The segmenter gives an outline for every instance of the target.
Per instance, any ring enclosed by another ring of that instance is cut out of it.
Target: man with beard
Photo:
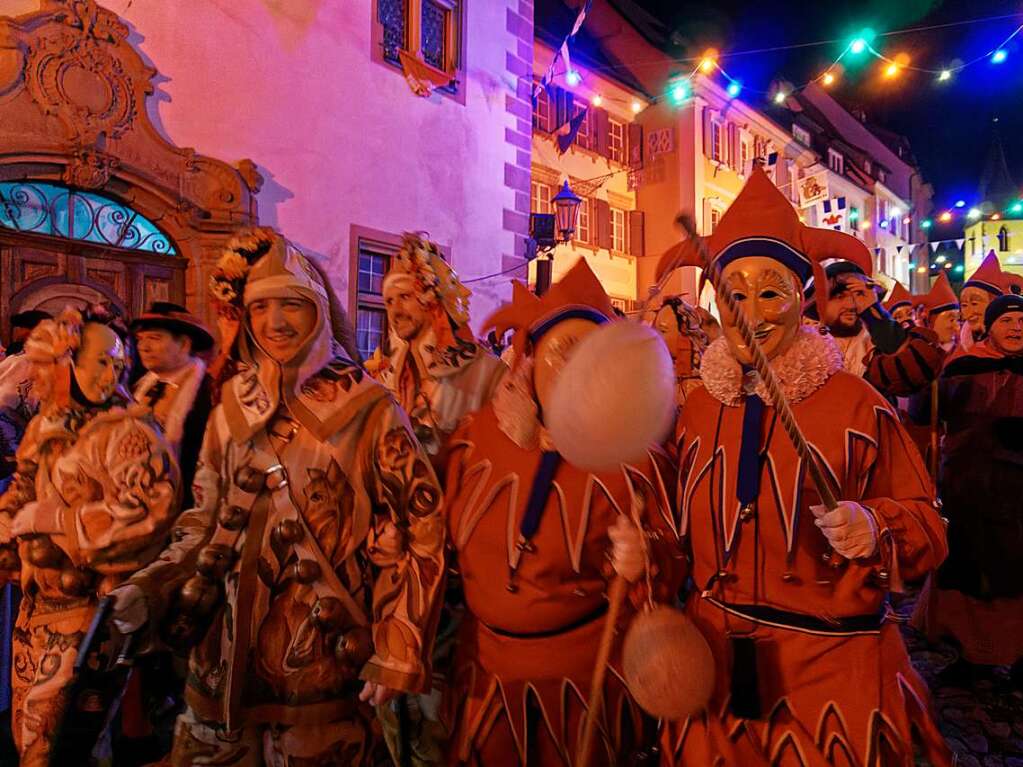
[[[195,481],[196,507],[184,513],[161,557],[118,591],[114,623],[124,632],[136,631],[148,622],[163,640],[181,645],[193,642],[185,694],[187,709],[178,719],[171,762],[174,767],[327,764],[364,766],[378,763],[381,748],[371,706],[384,704],[399,691],[419,692],[430,687],[430,656],[444,566],[441,492],[426,456],[392,397],[344,353],[334,334],[328,288],[319,271],[280,235],[265,229],[253,252],[225,251],[213,275],[214,295],[234,302],[243,320],[237,345],[246,367],[226,383],[208,426]]]
[[[693,392],[678,421],[680,531],[696,587],[685,610],[713,648],[717,686],[707,709],[670,728],[668,763],[691,766],[743,767],[862,764],[913,767],[917,744],[933,767],[948,767],[953,759],[929,712],[927,688],[912,667],[897,624],[886,616],[887,595],[940,564],[946,553],[944,531],[922,463],[893,410],[867,382],[843,370],[843,357],[833,337],[801,322],[803,286],[824,258],[839,256],[856,265],[863,286],[872,262],[865,246],[849,234],[802,225],[790,202],[758,167],[708,240],[707,253],[752,329],[814,457],[799,454],[789,438],[726,300],[717,295],[725,336],[706,349],[701,362],[702,387]],[[837,503],[828,509],[807,460],[814,460]],[[702,265],[695,247],[688,242],[683,265]]]
[[[875,349],[882,354],[895,353],[907,338],[906,330],[879,304],[879,289],[858,265],[845,260],[837,260],[827,265],[824,271],[827,278],[828,296],[821,320],[835,338],[843,354],[845,370],[857,376],[863,376],[870,357]],[[806,292],[807,316],[818,320],[818,313],[815,302],[816,284],[812,283]]]
[[[883,305],[894,321],[907,328],[913,324],[914,297],[900,282],[896,281],[888,297]]]
[[[100,318],[68,310],[56,322],[45,321],[35,328],[26,343],[26,353],[32,361],[42,408],[30,423],[18,452],[18,469],[0,504],[4,541],[16,543],[23,595],[14,636],[13,730],[23,766],[48,766],[60,722],[70,702],[67,698],[79,644],[101,598],[157,556],[176,515],[179,477],[174,460],[152,419],[130,408],[130,398],[121,386],[127,360],[126,333]]]
[[[443,452],[448,437],[462,417],[478,409],[490,399],[508,368],[476,342],[468,325],[469,293],[444,259],[439,246],[419,234],[405,233],[400,251],[395,255],[382,287],[388,322],[388,338],[367,365],[367,369],[392,391],[410,418],[419,441],[431,456],[438,471],[443,469]]]

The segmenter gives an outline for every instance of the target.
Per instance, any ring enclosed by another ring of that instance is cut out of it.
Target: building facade
[[[132,313],[154,297],[180,300],[206,315],[205,278],[224,240],[242,224],[272,224],[323,264],[338,295],[351,312],[364,353],[376,344],[385,332],[379,281],[402,231],[421,230],[443,245],[463,280],[524,268],[530,195],[533,36],[531,0],[251,0],[97,4],[92,0],[5,0],[0,11],[0,181],[49,184],[35,196],[62,205],[120,206],[118,216],[142,216],[165,241],[162,252],[138,255],[114,234],[95,244],[56,229],[21,232],[0,216],[0,244],[5,272],[17,275],[3,309],[16,311],[53,300],[130,296]],[[509,294],[507,278],[475,282],[472,312],[477,322]],[[39,295],[31,275],[47,280],[48,293]]]

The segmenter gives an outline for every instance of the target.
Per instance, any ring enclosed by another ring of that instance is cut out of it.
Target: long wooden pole
[[[597,718],[603,705],[603,697],[604,683],[616,632],[616,627],[626,593],[627,583],[621,576],[615,576],[608,593],[609,607],[597,654],[596,663],[592,678],[581,742],[576,763],[577,767],[589,767],[593,746]]]

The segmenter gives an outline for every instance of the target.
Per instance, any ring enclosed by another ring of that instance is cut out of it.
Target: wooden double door
[[[56,317],[68,304],[80,309],[94,302],[109,301],[129,318],[136,316],[154,301],[170,301],[183,304],[185,297],[185,277],[187,261],[182,258],[135,250],[129,250],[0,229],[0,331],[5,342],[10,338],[10,316],[31,309],[45,310]]]

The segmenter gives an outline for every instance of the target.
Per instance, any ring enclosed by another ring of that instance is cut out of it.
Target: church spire
[[[992,122],[991,133],[991,141],[980,182],[979,191],[981,201],[991,202],[998,207],[1010,199],[1016,199],[1018,188],[1010,173],[1006,159],[998,124],[998,118],[994,117]]]

